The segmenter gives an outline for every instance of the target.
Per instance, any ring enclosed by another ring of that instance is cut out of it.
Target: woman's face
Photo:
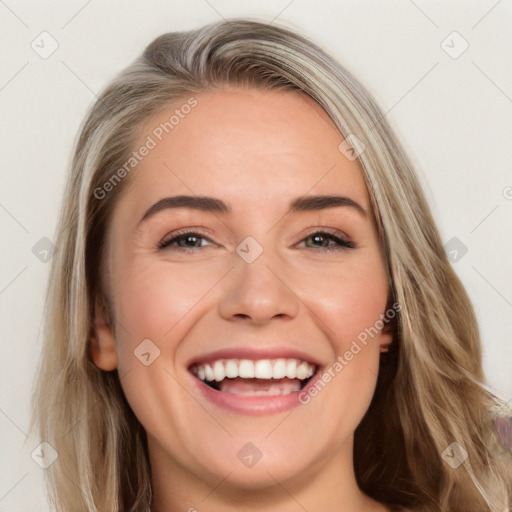
[[[338,149],[343,138],[319,105],[298,92],[232,88],[197,94],[195,107],[180,109],[187,99],[150,120],[134,149],[151,147],[126,179],[130,181],[116,205],[108,232],[108,291],[116,328],[104,324],[99,311],[93,350],[96,365],[105,370],[118,369],[126,399],[147,432],[152,471],[214,484],[226,477],[233,485],[254,490],[290,479],[352,471],[352,435],[371,402],[379,369],[379,349],[390,337],[375,329],[386,312],[389,282],[360,165]],[[179,118],[166,133],[161,126],[179,109]],[[212,388],[200,378],[218,379]],[[341,197],[346,199],[315,200],[317,196]],[[176,203],[178,195],[190,198]]]

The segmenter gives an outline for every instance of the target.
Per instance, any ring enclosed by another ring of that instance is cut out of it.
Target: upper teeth
[[[223,359],[208,363],[194,365],[192,371],[202,380],[215,381],[219,382],[226,378],[234,378],[238,377],[243,378],[278,379],[286,378],[303,380],[310,377],[315,373],[316,367],[307,362],[296,359],[287,359],[281,358],[277,359],[249,360],[247,359]]]

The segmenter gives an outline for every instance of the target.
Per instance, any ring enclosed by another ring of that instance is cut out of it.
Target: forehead
[[[162,110],[146,122],[135,148],[139,148],[151,139],[152,148],[140,162],[130,177],[133,185],[128,193],[140,196],[145,195],[148,201],[155,201],[166,195],[182,193],[202,195],[221,195],[231,202],[244,201],[261,209],[262,202],[288,203],[288,198],[313,193],[333,194],[338,192],[351,196],[364,206],[368,207],[368,198],[360,164],[349,160],[337,148],[344,139],[332,121],[319,105],[306,95],[297,91],[242,88],[235,87],[199,93],[193,96],[193,102],[187,97]]]

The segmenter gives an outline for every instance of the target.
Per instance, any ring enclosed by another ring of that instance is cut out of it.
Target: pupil
[[[191,245],[195,246],[195,243],[193,242],[197,241],[197,237],[196,237],[192,235],[188,235],[184,237],[183,240],[187,246],[188,244],[188,242],[192,241],[191,244]]]
[[[322,240],[324,239],[323,235],[315,235],[311,238],[313,238],[313,243],[316,245],[322,245]],[[321,241],[318,241],[319,240]]]

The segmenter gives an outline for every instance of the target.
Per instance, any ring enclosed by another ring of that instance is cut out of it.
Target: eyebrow
[[[207,196],[196,196],[178,195],[180,196],[167,197],[160,200],[151,206],[144,214],[140,220],[139,224],[146,220],[158,212],[169,209],[186,208],[225,215],[232,213],[232,209],[229,204],[219,199]],[[289,212],[293,212],[316,211],[336,207],[349,207],[359,212],[362,216],[367,217],[367,210],[353,200],[345,196],[333,195],[316,195],[314,196],[304,196],[294,199],[289,206]]]

